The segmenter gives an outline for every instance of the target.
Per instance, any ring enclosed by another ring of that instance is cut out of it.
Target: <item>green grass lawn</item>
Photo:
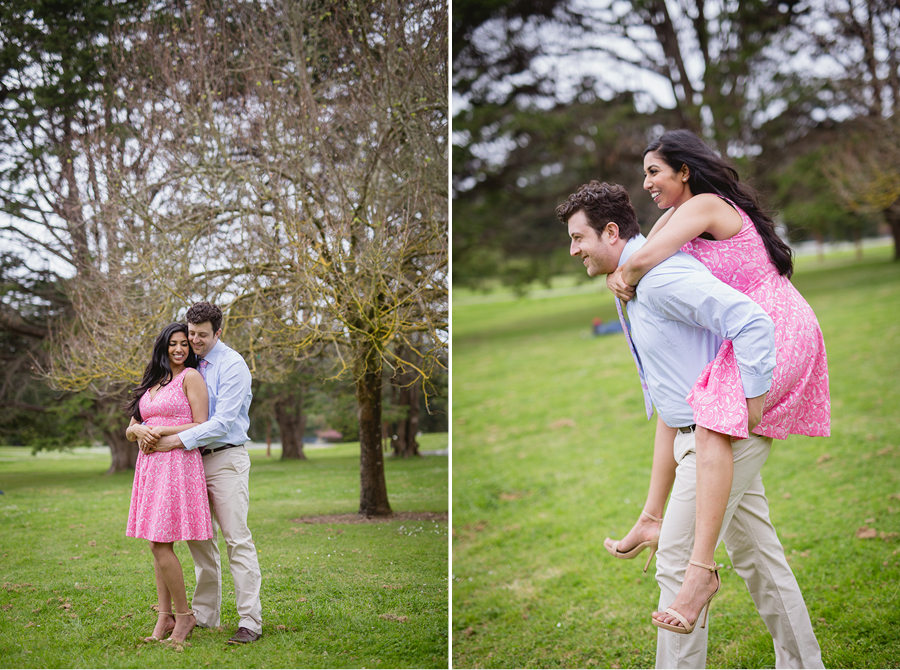
[[[642,575],[643,560],[616,561],[603,549],[604,537],[621,538],[640,513],[649,477],[654,422],[646,422],[635,367],[622,335],[590,337],[591,319],[616,320],[614,303],[601,278],[590,292],[563,290],[547,297],[453,306],[453,665],[462,667],[653,667],[657,629],[649,623],[659,595],[652,571]],[[803,258],[793,281],[819,315],[828,351],[833,415],[831,438],[792,437],[775,443],[763,473],[773,520],[802,589],[828,667],[900,667],[900,333],[900,268],[887,249],[867,250],[862,262],[847,254],[824,262]],[[722,572],[723,587],[711,611],[708,667],[774,668],[772,642],[741,580],[728,568]],[[721,546],[716,559],[730,563]]]
[[[224,542],[220,541],[223,563],[223,629],[196,629],[183,652],[139,641],[154,627],[156,599],[151,556],[146,541],[124,537],[133,473],[104,476],[109,453],[43,453],[34,458],[27,449],[0,447],[0,611],[0,667],[304,667],[308,668],[371,667],[448,667],[448,523],[444,520],[395,520],[354,524],[297,522],[300,517],[354,513],[359,501],[359,445],[341,445],[326,449],[307,449],[309,461],[280,462],[278,449],[268,459],[264,451],[252,450],[250,525],[259,554],[262,573],[263,639],[249,646],[226,645],[238,622]],[[443,455],[385,462],[389,496],[394,512],[448,512],[448,459]],[[185,543],[174,544],[185,570],[189,598],[194,586],[193,565]],[[446,449],[447,434],[422,436],[422,450]]]

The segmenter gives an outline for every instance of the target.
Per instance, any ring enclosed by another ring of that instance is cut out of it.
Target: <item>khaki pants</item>
[[[256,550],[247,522],[249,506],[249,480],[250,460],[245,447],[237,447],[204,456],[203,461],[215,537],[209,540],[189,541],[188,544],[194,561],[197,585],[191,602],[199,626],[216,627],[220,625],[221,605],[221,571],[217,536],[220,528],[226,543],[230,570],[234,581],[237,609],[240,619],[239,625],[257,633],[262,633],[261,604],[260,599],[261,575]]]
[[[771,439],[754,436],[734,443],[734,479],[719,541],[724,541],[735,571],[745,581],[758,611],[773,638],[777,668],[823,668],[820,651],[802,595],[768,515],[768,506],[760,473],[770,451]],[[657,557],[657,581],[661,589],[659,612],[673,603],[683,580],[694,543],[696,500],[696,457],[693,434],[678,433],[675,440],[676,478],[663,523]],[[656,668],[705,668],[708,632],[714,621],[716,599],[712,599],[712,612],[705,629],[697,627],[691,634],[685,635],[658,629]],[[734,584],[726,580],[722,588],[733,588]]]

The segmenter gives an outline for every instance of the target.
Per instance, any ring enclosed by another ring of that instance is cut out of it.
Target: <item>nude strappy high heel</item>
[[[174,639],[174,629],[172,630],[173,635],[168,638],[167,642],[175,644],[183,644],[192,634],[193,630],[196,626],[196,619],[194,625],[190,628],[185,636],[183,640],[178,640]],[[194,612],[190,608],[187,612],[183,613],[175,612],[176,622],[178,617],[190,616],[194,616]]]
[[[148,643],[162,640],[162,637],[157,637],[151,634],[150,636],[143,638],[143,641]],[[163,637],[170,635],[174,627],[163,632]],[[173,616],[171,612],[158,612],[158,614]]]
[[[692,633],[696,625],[696,621],[692,624],[682,615],[670,607],[665,610],[665,613],[672,616],[681,622],[684,626],[679,626],[658,621],[658,620],[652,617],[652,623],[656,626],[669,631],[682,634],[688,634]],[[704,629],[708,618],[709,608],[712,600],[718,593],[721,587],[721,581],[718,571],[722,566],[714,563],[710,565],[696,561],[690,559],[690,564],[707,569],[715,574],[717,583],[717,589],[707,598],[698,615],[703,614],[703,621],[700,627]]]
[[[645,548],[650,547],[651,551],[643,570],[646,573],[652,559],[658,549],[661,527],[663,519],[655,517],[644,510],[642,510],[641,514],[661,524],[652,540],[643,541],[625,553],[618,550],[619,541],[615,541],[611,547],[606,547],[609,553],[616,558],[623,559],[631,559],[641,553]]]

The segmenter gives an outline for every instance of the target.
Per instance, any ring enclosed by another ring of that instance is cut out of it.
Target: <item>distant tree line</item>
[[[461,0],[453,3],[452,32],[453,86],[457,103],[453,111],[453,280],[459,285],[477,285],[490,277],[521,284],[571,269],[552,211],[574,187],[595,178],[624,184],[631,192],[641,223],[649,227],[660,214],[649,198],[642,198],[641,153],[648,141],[666,129],[691,128],[736,163],[743,178],[751,180],[778,215],[790,240],[858,240],[882,227],[892,232],[897,260],[900,250],[900,6],[890,0],[752,0],[748,2],[646,0],[579,2],[564,0]]]

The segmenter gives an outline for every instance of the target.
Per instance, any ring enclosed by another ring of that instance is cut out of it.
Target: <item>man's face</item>
[[[188,323],[188,337],[194,352],[198,357],[203,358],[209,353],[218,341],[221,330],[214,332],[211,322],[207,321],[197,324]]]
[[[578,211],[568,219],[568,231],[571,239],[570,250],[570,255],[581,257],[587,270],[588,275],[592,277],[613,272],[617,268],[618,257],[610,245],[608,233],[604,231],[599,237],[594,229],[588,222],[587,217],[583,211]]]

